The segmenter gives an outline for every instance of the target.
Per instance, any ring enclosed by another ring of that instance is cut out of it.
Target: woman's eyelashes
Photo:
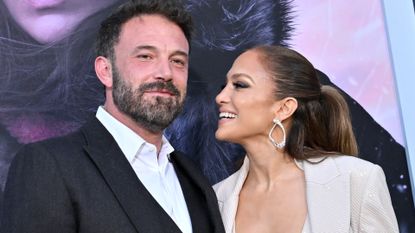
[[[243,82],[239,81],[234,81],[236,82],[232,82],[232,84],[235,89],[248,88],[249,86],[249,85]]]
[[[233,88],[234,89],[248,88],[249,86],[249,85],[243,82],[239,81],[233,81],[235,82],[230,82],[225,84],[220,87],[220,91],[221,91],[227,87],[229,85],[231,85]]]

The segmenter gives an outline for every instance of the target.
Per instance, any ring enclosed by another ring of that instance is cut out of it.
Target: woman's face
[[[111,5],[120,0],[3,0],[10,13],[18,24],[30,35],[36,40],[41,43],[48,43],[58,41],[70,34],[85,18]]]
[[[272,121],[275,116],[275,110],[278,103],[273,95],[274,83],[258,58],[258,52],[250,50],[240,55],[233,64],[227,75],[227,81],[226,85],[216,98],[216,101],[219,107],[219,124],[216,133],[217,139],[236,143],[243,144],[245,140],[260,139],[267,136],[268,132],[272,126]]]

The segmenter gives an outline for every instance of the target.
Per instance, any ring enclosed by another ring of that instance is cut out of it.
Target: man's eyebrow
[[[141,50],[148,50],[155,51],[158,49],[154,46],[148,45],[139,45],[141,46],[136,46],[133,51],[133,53],[139,52]]]
[[[173,56],[178,55],[188,57],[189,56],[187,52],[181,50],[177,50],[173,52],[172,55]]]
[[[155,46],[149,45],[141,45],[134,48],[133,53],[136,53],[140,51],[141,50],[149,50],[155,52],[158,50]],[[182,56],[187,57],[189,56],[187,52],[180,50],[176,50],[170,55],[173,56],[179,55]]]

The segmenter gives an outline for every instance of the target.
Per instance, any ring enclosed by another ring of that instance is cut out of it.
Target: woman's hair
[[[348,107],[344,98],[337,90],[332,87],[320,84],[316,71],[312,64],[303,56],[294,50],[280,46],[271,46],[265,45],[256,47],[253,50],[258,52],[262,63],[275,82],[275,97],[279,100],[288,97],[292,97],[296,99],[298,103],[298,107],[292,116],[292,123],[287,135],[286,150],[289,155],[297,159],[304,159],[339,153],[350,155],[357,155],[357,143],[352,128]]]

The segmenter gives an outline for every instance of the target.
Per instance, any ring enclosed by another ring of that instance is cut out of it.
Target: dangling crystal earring
[[[273,122],[274,124],[269,133],[269,139],[274,146],[279,149],[281,149],[285,147],[286,141],[286,135],[284,127],[279,119],[275,118],[274,117]],[[277,143],[272,137],[272,133],[277,125],[278,126],[281,128],[283,134],[283,138],[281,142]]]

